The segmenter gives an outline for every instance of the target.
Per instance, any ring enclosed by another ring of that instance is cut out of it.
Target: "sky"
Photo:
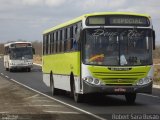
[[[34,41],[39,40],[37,41],[42,41],[42,35],[43,31],[49,28],[59,24],[77,17],[87,13],[102,12],[135,12],[145,14],[149,14],[152,18],[154,28],[156,32],[156,44],[160,44],[160,36],[157,35],[160,33],[160,0],[0,0],[0,43],[3,43],[11,41],[21,40]]]

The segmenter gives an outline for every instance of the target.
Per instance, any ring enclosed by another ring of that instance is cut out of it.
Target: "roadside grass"
[[[154,68],[154,78],[153,83],[156,85],[160,85],[160,65],[155,65]]]
[[[33,62],[38,64],[42,64],[42,57],[39,55],[34,55],[33,58]]]

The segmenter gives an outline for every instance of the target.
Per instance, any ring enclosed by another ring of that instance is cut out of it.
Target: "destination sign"
[[[96,26],[94,25],[101,26],[144,26],[146,27],[150,25],[149,19],[146,17],[141,16],[127,15],[108,15],[104,16],[94,16],[88,17],[86,21],[86,25],[91,26]]]
[[[29,45],[26,43],[20,43],[16,44],[16,47],[27,47]]]
[[[114,25],[145,25],[143,26],[148,25],[149,25],[149,22],[147,18],[143,17],[129,17],[125,16],[127,17],[123,16],[124,17],[118,16],[113,16],[115,17],[110,17],[109,20],[109,24]]]
[[[28,47],[32,45],[29,43],[15,43],[17,44],[12,44],[11,48],[12,47],[17,47],[15,48],[24,47]]]
[[[89,24],[95,25],[99,24],[97,25],[104,25],[105,23],[105,17],[91,17],[87,20],[89,20]]]

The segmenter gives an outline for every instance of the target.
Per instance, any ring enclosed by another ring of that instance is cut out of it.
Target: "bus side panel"
[[[9,68],[9,56],[8,55],[4,55],[4,66],[5,68]]]
[[[53,55],[49,55],[43,56],[43,69],[42,67],[43,74],[48,74],[48,76],[51,72],[52,70],[53,74],[55,88],[57,88],[65,90],[70,91],[70,77],[71,73],[73,73],[75,78],[80,77],[80,52],[67,52],[69,53],[57,54]],[[44,77],[44,80],[43,80],[47,85],[48,81],[47,78],[50,79],[49,77]]]

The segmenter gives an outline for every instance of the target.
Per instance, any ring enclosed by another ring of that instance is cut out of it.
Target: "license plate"
[[[116,88],[115,87],[114,92],[126,92],[126,89],[124,88]]]

